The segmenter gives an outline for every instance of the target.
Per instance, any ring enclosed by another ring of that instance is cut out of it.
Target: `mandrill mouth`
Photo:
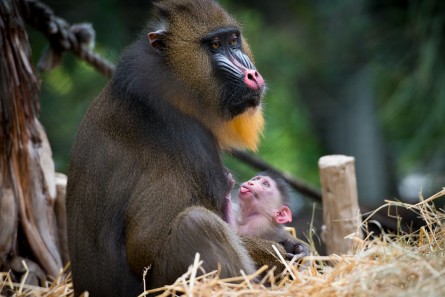
[[[244,186],[241,186],[238,193],[238,198],[242,200],[247,200],[253,198],[254,196],[251,190],[248,188]]]
[[[244,193],[250,192],[250,189],[246,188],[248,187],[241,186],[239,192],[242,194],[246,194]]]
[[[262,98],[265,91],[265,87],[264,85],[256,89],[249,88],[245,85],[240,85],[230,88],[232,92],[225,92],[224,100],[225,102],[224,106],[229,115],[229,118],[233,118],[240,114],[241,114],[248,110],[248,109],[255,108],[261,105]]]

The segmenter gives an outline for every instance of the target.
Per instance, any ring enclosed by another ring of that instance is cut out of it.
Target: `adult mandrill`
[[[142,274],[145,267],[151,267],[147,276],[148,287],[152,288],[173,282],[184,273],[193,261],[196,252],[200,253],[207,271],[215,270],[220,263],[222,277],[239,275],[241,269],[248,273],[254,270],[253,259],[272,257],[270,244],[265,241],[240,238],[224,221],[225,197],[231,186],[220,156],[221,150],[235,148],[255,149],[263,124],[261,101],[265,87],[264,81],[253,65],[251,53],[237,23],[215,2],[208,0],[172,0],[155,3],[155,18],[145,35],[129,47],[121,57],[112,79],[90,106],[80,126],[73,150],[70,164],[67,195],[67,209],[69,246],[75,295],[87,290],[93,296],[134,296],[142,291]]]

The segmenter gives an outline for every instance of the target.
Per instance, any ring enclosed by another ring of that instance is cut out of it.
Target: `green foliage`
[[[444,166],[441,155],[445,149],[445,118],[443,114],[445,110],[445,59],[443,54],[445,49],[445,16],[443,12],[444,5],[438,1],[430,1],[410,2],[406,10],[391,10],[394,18],[376,27],[379,32],[387,31],[391,33],[382,36],[380,44],[389,44],[394,48],[399,48],[397,52],[390,52],[379,46],[375,65],[376,87],[380,100],[382,124],[392,150],[398,154],[397,167],[400,174],[406,173],[414,170],[426,171],[439,170]],[[400,20],[405,20],[405,24],[409,24],[401,34],[391,34],[398,29]]]

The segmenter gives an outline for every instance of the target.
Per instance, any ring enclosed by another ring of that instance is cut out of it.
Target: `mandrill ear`
[[[167,33],[167,32],[162,30],[158,30],[158,31],[148,33],[148,35],[147,36],[151,46],[158,51],[162,52],[161,51],[166,48],[165,40]]]
[[[282,224],[293,221],[292,220],[292,213],[290,209],[287,206],[283,205],[273,212],[274,219],[277,223]]]

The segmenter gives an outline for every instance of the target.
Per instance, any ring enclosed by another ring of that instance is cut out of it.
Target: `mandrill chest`
[[[193,181],[189,184],[192,185],[191,193],[195,193],[193,200],[200,201],[207,208],[212,210],[219,215],[222,216],[224,211],[224,203],[226,195],[230,192],[231,188],[230,182],[227,175],[227,171],[224,167],[218,156],[211,157],[205,156],[205,152],[194,158],[187,174],[191,174]]]
[[[165,189],[169,190],[169,195],[173,194],[188,202],[184,203],[200,204],[205,207],[210,209],[219,214],[223,213],[222,212],[225,195],[232,189],[227,176],[227,171],[223,165],[218,144],[213,134],[205,127],[198,122],[191,118],[183,117],[181,121],[174,126],[171,125],[177,122],[172,119],[168,123],[164,123],[156,126],[165,128],[164,133],[151,133],[148,142],[152,153],[142,155],[151,157],[144,158],[147,166],[147,171],[153,176],[152,180],[156,181],[161,180],[165,181]],[[175,134],[170,131],[175,131]]]

